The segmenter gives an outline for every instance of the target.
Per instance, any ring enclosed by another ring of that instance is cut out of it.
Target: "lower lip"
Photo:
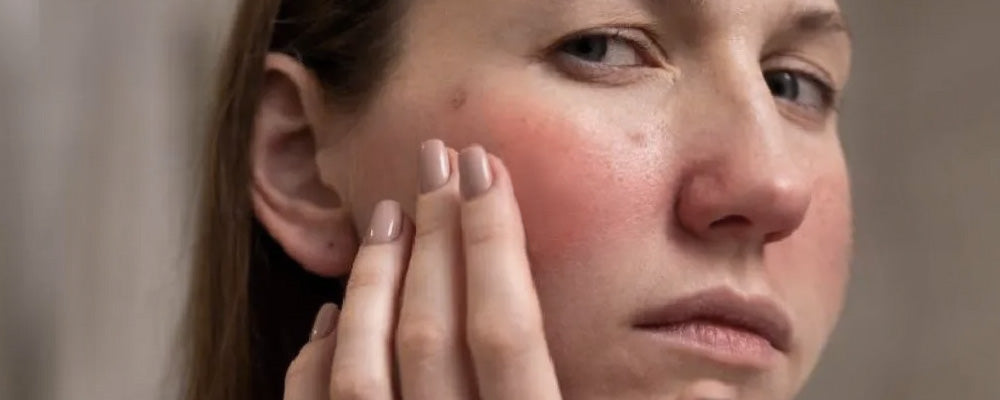
[[[780,354],[778,350],[773,347],[767,339],[755,333],[746,330],[709,321],[690,321],[682,323],[663,326],[642,328],[646,332],[653,333],[658,340],[665,340],[669,345],[715,362],[732,366],[765,369],[774,364]]]

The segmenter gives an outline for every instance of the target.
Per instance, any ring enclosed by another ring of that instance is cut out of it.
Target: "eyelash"
[[[839,111],[839,92],[825,79],[818,74],[806,70],[801,68],[778,67],[763,71],[765,81],[769,73],[786,73],[803,80],[815,86],[818,90],[821,104],[818,107],[780,98],[777,94],[773,94],[778,100],[782,100],[795,106],[810,112],[818,112],[824,114]]]
[[[577,78],[600,81],[605,78],[612,79],[610,75],[628,70],[633,71],[638,68],[656,68],[662,66],[664,58],[658,46],[647,30],[640,28],[612,27],[606,27],[575,33],[558,41],[546,51],[561,70]],[[595,38],[604,40],[608,47],[613,43],[620,43],[628,46],[635,54],[638,62],[634,65],[608,65],[598,61],[589,61],[567,52],[568,47],[582,40]]]
[[[575,33],[555,42],[546,52],[561,71],[570,75],[574,78],[601,84],[615,85],[634,81],[643,73],[666,65],[666,58],[655,38],[648,30],[640,27],[604,27]],[[766,80],[768,74],[784,72],[814,85],[820,98],[820,106],[804,104],[800,102],[784,99],[775,94],[776,100],[783,101],[803,111],[824,116],[839,109],[839,93],[830,82],[819,74],[802,67],[777,67],[763,71],[762,78]],[[609,65],[599,61],[591,61],[569,53],[570,46],[588,38],[596,38],[604,40],[605,53],[612,42],[626,44],[635,54],[637,61],[635,65]]]

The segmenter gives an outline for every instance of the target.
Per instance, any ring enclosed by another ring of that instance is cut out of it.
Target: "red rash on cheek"
[[[836,320],[842,307],[849,270],[851,238],[851,219],[850,196],[845,173],[839,172],[817,179],[810,208],[803,223],[795,233],[786,240],[773,244],[766,248],[765,257],[768,261],[768,275],[772,280],[771,285],[781,291],[784,297],[798,300],[791,306],[797,310],[796,314],[808,320],[802,325],[825,335]]]
[[[536,263],[545,266],[562,265],[580,259],[581,254],[613,239],[613,235],[622,232],[628,221],[637,221],[636,215],[648,212],[636,204],[656,190],[641,171],[636,171],[636,162],[626,162],[631,153],[619,151],[611,146],[619,133],[592,126],[570,117],[571,113],[520,99],[504,101],[492,100],[473,103],[472,99],[462,112],[473,118],[473,138],[502,159],[510,172],[524,222],[530,252]]]

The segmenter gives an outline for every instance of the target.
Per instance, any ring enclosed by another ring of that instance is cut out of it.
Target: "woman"
[[[849,185],[838,137],[836,106],[849,75],[850,40],[835,0],[701,1],[575,0],[246,0],[241,3],[222,71],[214,129],[208,140],[189,325],[189,399],[530,399],[791,399],[812,371],[840,312],[848,270],[851,227]]]

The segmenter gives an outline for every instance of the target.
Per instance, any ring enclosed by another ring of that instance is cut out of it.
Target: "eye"
[[[575,33],[557,41],[545,50],[546,59],[555,69],[566,77],[579,82],[594,84],[604,87],[612,87],[623,86],[649,79],[668,77],[667,58],[663,49],[658,44],[653,33],[641,27],[626,27],[603,27]]]
[[[574,58],[578,61],[612,67],[621,67],[636,66],[644,64],[642,57],[631,41],[616,34],[608,33],[593,33],[579,36],[568,40],[559,46],[558,50],[562,55]]]
[[[824,112],[833,107],[833,89],[817,78],[805,73],[788,70],[765,71],[764,78],[771,92],[774,97],[788,101],[806,108]]]

